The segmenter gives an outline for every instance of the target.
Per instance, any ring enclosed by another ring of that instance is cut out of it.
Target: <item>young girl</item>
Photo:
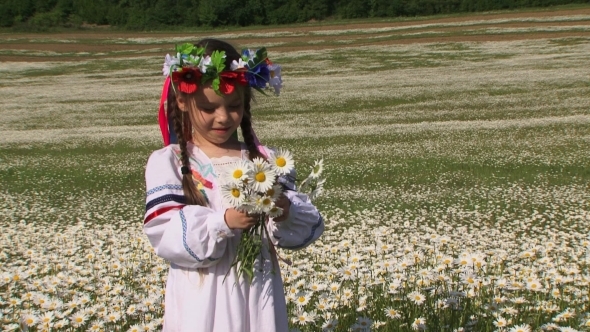
[[[253,226],[257,218],[225,205],[220,192],[220,173],[224,166],[242,159],[268,156],[270,150],[259,145],[252,129],[250,106],[253,88],[260,88],[270,80],[268,59],[260,67],[250,68],[244,65],[241,55],[230,45],[219,40],[207,39],[194,45],[204,49],[203,59],[198,63],[192,63],[167,56],[164,72],[171,73],[165,84],[161,106],[160,123],[166,145],[168,141],[168,117],[173,124],[178,144],[171,144],[152,153],[146,167],[147,202],[144,229],[157,255],[170,262],[165,299],[164,331],[241,332],[278,332],[289,331],[284,291],[274,246],[293,250],[306,247],[320,236],[324,227],[323,220],[306,195],[297,193],[289,177],[278,179],[287,189],[276,204],[284,210],[283,216],[266,221],[270,237],[262,250],[252,282],[237,276],[235,267],[231,268],[240,240],[241,232]],[[211,65],[216,59],[224,63],[222,71],[216,72]],[[239,126],[245,142],[239,142],[235,133]],[[163,101],[167,102],[168,115],[163,114]]]

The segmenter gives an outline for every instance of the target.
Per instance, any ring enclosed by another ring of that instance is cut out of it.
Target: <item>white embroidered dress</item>
[[[200,173],[210,207],[186,205],[181,184],[181,165],[177,157],[178,145],[170,145],[151,154],[146,167],[146,181],[147,191],[144,230],[155,250],[156,254],[170,262],[170,269],[166,287],[164,325],[164,332],[286,332],[288,322],[283,284],[276,259],[265,247],[262,251],[264,258],[251,284],[237,278],[235,270],[230,268],[240,240],[241,230],[230,230],[224,220],[225,207],[218,187],[218,175],[212,162],[200,149],[189,143],[187,147],[191,162],[191,169]],[[322,218],[306,196],[288,189],[284,194],[292,201],[288,219],[279,223],[270,220],[267,224],[272,241],[277,247],[296,250],[309,245],[322,234],[324,227]],[[227,163],[227,158],[216,163]],[[283,182],[293,189],[293,185]]]

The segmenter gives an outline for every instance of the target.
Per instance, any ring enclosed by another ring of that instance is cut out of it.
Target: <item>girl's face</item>
[[[232,94],[226,95],[218,95],[208,84],[199,88],[192,96],[178,99],[179,107],[184,111],[188,111],[193,129],[193,139],[194,143],[199,145],[208,144],[220,146],[227,142],[232,140],[232,135],[238,128],[242,119],[244,111],[244,103],[243,90],[237,87]]]

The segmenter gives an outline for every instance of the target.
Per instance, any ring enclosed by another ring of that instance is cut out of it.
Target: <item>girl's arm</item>
[[[225,210],[217,212],[207,207],[195,205],[186,205],[181,183],[180,167],[172,149],[168,147],[154,152],[149,158],[146,168],[146,185],[147,189],[146,202],[146,212],[144,222],[144,230],[157,255],[177,265],[188,268],[201,268],[215,265],[225,252],[227,244],[226,238],[233,236],[224,219]]]
[[[284,194],[290,201],[289,215],[286,220],[279,222],[275,222],[271,219],[268,223],[268,228],[271,235],[271,239],[275,245],[281,248],[295,250],[302,249],[315,241],[324,232],[324,223],[323,219],[314,205],[310,201],[308,196],[297,192],[293,183],[290,179],[295,179],[295,174],[293,173],[286,177],[281,177],[280,182],[289,190],[285,190]]]

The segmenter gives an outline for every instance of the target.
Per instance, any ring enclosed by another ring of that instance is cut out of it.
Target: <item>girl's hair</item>
[[[182,166],[190,168],[189,157],[187,151],[187,142],[192,139],[192,128],[189,117],[184,114],[180,109],[177,102],[175,89],[170,88],[167,99],[167,108],[168,116],[173,119],[174,127],[181,153],[181,158]],[[252,89],[248,86],[246,87],[239,87],[244,89],[243,116],[240,125],[245,143],[247,147],[250,160],[258,157],[265,158],[258,150],[255,142],[251,119],[251,111],[250,107],[252,99]],[[225,68],[230,68],[232,61],[237,60],[241,57],[240,53],[229,43],[215,39],[203,39],[194,45],[200,46],[205,48],[205,54],[210,55],[214,51],[225,51]],[[192,178],[192,174],[183,174],[182,185],[187,204],[206,206],[207,202],[205,197],[195,185]],[[176,89],[177,93],[183,93]]]

